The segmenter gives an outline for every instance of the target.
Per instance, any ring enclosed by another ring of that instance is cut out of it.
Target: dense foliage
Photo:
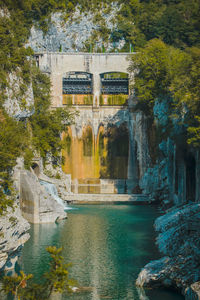
[[[44,21],[54,10],[63,8],[61,1],[29,1],[31,0],[18,1],[0,0],[0,40],[1,44],[0,53],[0,200],[0,214],[6,211],[6,208],[13,205],[14,196],[12,188],[12,179],[11,181],[12,170],[16,163],[17,157],[23,156],[25,160],[25,167],[30,167],[32,158],[36,154],[41,156],[45,161],[49,156],[54,158],[54,164],[61,160],[61,154],[62,142],[60,138],[61,133],[72,120],[72,116],[66,109],[50,110],[50,79],[36,68],[31,57],[33,51],[29,48],[24,47],[28,37],[33,22],[38,22],[38,26],[41,26],[45,31],[48,21]],[[9,78],[9,74],[15,74],[19,79],[19,91],[14,91],[14,95],[23,106],[26,101],[25,96],[28,87],[32,84],[34,97],[34,109],[35,113],[30,117],[25,119],[15,120],[7,115],[3,105],[8,95],[7,91],[11,89]]]
[[[159,38],[168,44],[176,47],[183,48],[190,46],[195,46],[199,45],[200,11],[200,4],[198,0],[194,0],[190,1],[186,0],[137,0],[126,0],[122,2],[122,7],[118,19],[117,33],[121,31],[127,42],[132,42],[136,49],[144,45],[148,41],[154,38]]]
[[[5,294],[14,295],[15,299],[22,300],[37,300],[42,299],[40,300],[50,299],[51,295],[54,293],[72,292],[72,288],[76,282],[72,279],[69,278],[69,274],[68,269],[72,264],[63,264],[63,258],[60,254],[63,248],[57,248],[53,246],[49,246],[46,250],[50,254],[51,258],[49,269],[50,270],[43,275],[40,281],[42,283],[37,284],[32,281],[33,275],[31,274],[26,275],[22,270],[19,275],[16,275],[12,277],[8,276],[3,277],[2,284],[3,285],[1,291],[3,291]]]
[[[55,164],[60,158],[60,152],[62,145],[60,138],[60,133],[73,118],[68,111],[60,110],[50,110],[50,83],[48,78],[37,70],[30,58],[33,53],[32,49],[24,47],[33,24],[40,27],[45,33],[48,28],[51,14],[62,10],[64,18],[70,18],[78,5],[82,12],[86,13],[90,11],[94,12],[95,22],[99,24],[98,34],[91,37],[93,45],[101,37],[105,40],[110,39],[114,46],[117,41],[124,40],[124,46],[122,51],[129,51],[131,44],[138,53],[132,57],[130,69],[137,70],[135,85],[135,92],[140,102],[141,107],[148,113],[153,115],[153,107],[156,100],[168,99],[171,116],[171,124],[175,121],[183,125],[188,142],[198,147],[200,143],[200,109],[199,104],[200,76],[199,72],[200,62],[199,36],[200,22],[200,2],[196,0],[116,0],[111,3],[107,0],[48,0],[0,0],[0,96],[0,176],[1,180],[0,187],[1,206],[0,213],[12,202],[8,196],[11,184],[10,174],[18,156],[24,155],[26,168],[30,166],[32,157],[36,153],[42,156],[45,161],[49,155],[54,158]],[[22,100],[28,86],[32,83],[35,101],[35,114],[25,120],[18,121],[8,117],[4,110],[3,106],[6,96],[6,91],[9,87],[8,75],[13,72],[22,80],[18,97]],[[103,8],[103,12],[109,14],[113,4],[119,8],[115,21],[114,31],[108,28],[100,13]],[[89,44],[85,46],[88,51]],[[62,120],[68,120],[65,124]]]
[[[195,46],[199,46],[200,12],[200,2],[196,0],[189,1],[187,0],[125,0],[105,1],[99,0],[79,0],[78,2],[83,12],[92,11],[94,14],[94,20],[99,26],[98,30],[95,31],[87,46],[87,50],[89,50],[90,46],[98,43],[100,38],[102,38],[105,45],[108,40],[113,43],[113,51],[115,51],[115,46],[118,41],[124,40],[124,45],[121,51],[130,51],[130,44],[136,52],[141,47],[142,47],[150,40],[156,38],[160,39],[167,44],[180,48]],[[118,13],[113,21],[115,25],[113,30],[108,28],[102,15],[111,12],[113,3],[118,7]],[[75,1],[71,1],[71,8],[76,5]]]
[[[134,88],[140,104],[146,112],[148,114],[153,115],[153,108],[156,100],[161,102],[167,99],[171,115],[171,121],[176,124],[183,125],[183,128],[187,129],[187,133],[188,143],[193,143],[196,147],[200,142],[200,129],[199,125],[200,103],[200,96],[199,92],[200,88],[200,49],[196,47],[186,48],[184,51],[165,44],[162,40],[154,39],[147,43],[145,47],[140,49],[137,54],[132,57],[131,62],[130,71],[134,71],[137,70],[136,79]]]
[[[0,200],[1,198],[0,207],[0,215],[6,210],[7,206],[12,206],[14,199],[11,197],[12,185],[11,175],[12,169],[15,166],[17,157],[19,157],[24,150],[28,140],[26,134],[25,136],[26,129],[23,123],[19,122],[8,116],[0,111]]]
[[[74,112],[70,112],[67,108],[58,108],[55,110],[50,110],[50,81],[48,77],[40,72],[38,69],[35,69],[35,73],[33,77],[33,84],[34,98],[35,112],[30,118],[30,122],[32,135],[31,144],[33,148],[38,152],[43,159],[44,164],[49,155],[53,156],[54,163],[61,159],[61,151],[63,143],[61,140],[61,133],[67,130],[67,126],[74,121],[73,120]]]

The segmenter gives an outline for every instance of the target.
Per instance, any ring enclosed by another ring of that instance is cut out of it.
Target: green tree
[[[35,108],[35,112],[30,118],[30,123],[32,136],[32,140],[31,144],[35,150],[39,153],[45,162],[49,154],[53,157],[55,161],[61,159],[61,150],[63,146],[63,143],[61,139],[61,133],[67,130],[67,126],[73,122],[74,118],[74,111],[70,111],[69,108],[62,108],[50,109],[51,102],[50,101],[50,80],[47,76],[43,74],[36,68],[34,71],[33,80],[34,104]]]
[[[10,294],[14,295],[14,299],[19,300],[41,300],[50,299],[51,293],[59,293],[61,294],[67,292],[69,293],[72,292],[72,287],[77,285],[76,281],[69,278],[69,274],[68,270],[71,264],[67,264],[63,263],[63,258],[60,254],[63,248],[57,248],[54,246],[50,246],[46,248],[51,257],[50,266],[49,271],[43,274],[40,284],[37,284],[32,281],[33,275],[31,274],[26,275],[22,270],[19,275],[16,275],[12,277],[8,276],[4,276],[2,280],[2,287],[1,291],[6,294]]]
[[[14,199],[12,196],[12,182],[11,178],[12,170],[16,163],[16,159],[22,154],[27,144],[28,136],[26,128],[24,122],[17,121],[3,113],[3,111],[0,111],[0,215],[4,213],[8,206],[12,206]]]
[[[200,86],[200,49],[196,47],[188,48],[184,51],[167,45],[160,40],[155,39],[148,42],[145,47],[141,49],[136,54],[131,56],[130,61],[130,71],[135,73],[135,92],[140,104],[139,104],[149,116],[153,116],[153,108],[156,100],[162,101],[167,98],[171,115],[172,124],[174,122],[185,130],[185,136],[189,143],[197,146],[200,144],[199,137],[200,128],[199,124],[200,104],[200,98],[199,94]],[[189,136],[186,135],[188,131]]]

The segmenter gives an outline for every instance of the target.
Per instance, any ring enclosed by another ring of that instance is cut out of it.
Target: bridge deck
[[[148,197],[148,195],[138,194],[70,194],[72,195],[68,195],[66,200],[65,201],[66,203],[79,204],[146,204],[150,203],[150,201]]]

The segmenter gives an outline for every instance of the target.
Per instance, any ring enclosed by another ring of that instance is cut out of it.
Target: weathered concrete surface
[[[127,58],[131,54],[127,53],[62,53],[57,52],[53,53],[40,53],[36,54],[36,58],[39,67],[41,71],[51,74],[50,75],[52,86],[52,107],[58,107],[62,106],[62,79],[66,73],[73,71],[76,72],[87,72],[93,74],[93,104],[99,107],[100,85],[100,74],[107,72],[123,72],[128,73],[129,62]]]
[[[65,201],[71,203],[69,202],[76,204],[88,204],[97,203],[95,204],[116,203],[143,204],[149,203],[149,200],[147,195],[134,194],[130,195],[126,194],[71,194],[73,195],[68,195],[66,200]]]
[[[13,210],[9,209],[7,214],[5,216],[1,216],[0,225],[0,269],[13,269],[17,260],[20,251],[25,242],[30,238],[29,233],[27,233],[30,227],[29,223],[24,219],[19,208],[19,203],[16,203],[16,208]]]
[[[44,186],[41,186],[36,175],[28,171],[23,170],[20,174],[20,206],[23,216],[31,223],[49,223],[54,222],[58,219],[66,218],[66,214],[63,207],[45,190]]]
[[[131,180],[123,179],[99,179],[94,178],[91,184],[90,179],[80,180],[76,179],[72,180],[72,192],[75,194],[88,194],[86,193],[95,194],[132,194],[133,185],[132,178]]]
[[[85,106],[76,107],[79,113],[75,118],[75,122],[70,126],[71,138],[77,141],[82,138],[87,127],[91,128],[94,139],[94,145],[98,146],[98,140],[101,130],[106,133],[106,131],[110,126],[114,126],[118,127],[123,124],[127,127],[129,138],[128,164],[127,179],[132,180],[132,184],[129,189],[129,193],[133,193],[132,191],[135,187],[139,185],[139,180],[145,173],[150,165],[151,161],[149,153],[149,148],[147,134],[147,125],[146,118],[142,112],[132,112],[131,106],[125,107],[116,106],[114,107],[100,107],[96,108]],[[72,155],[70,163],[73,169],[70,173],[77,173],[76,168],[80,168],[77,164],[79,158],[78,147],[76,147],[76,152]],[[149,181],[145,181],[142,187],[143,189],[147,188],[146,185]]]
[[[96,139],[97,138],[99,131],[100,126],[104,126],[106,129],[109,125],[113,125],[120,126],[123,122],[129,123],[130,116],[128,107],[114,106],[102,107],[94,108],[86,106],[75,106],[74,108],[78,111],[78,115],[75,116],[75,121],[73,122],[75,123],[70,126],[72,133],[72,137],[75,138],[80,138],[82,137],[83,129],[87,127],[87,126],[91,126],[93,134],[94,135]]]

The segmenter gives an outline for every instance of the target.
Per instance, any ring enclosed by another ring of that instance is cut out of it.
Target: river
[[[159,258],[159,254],[155,246],[155,234],[153,228],[153,223],[159,213],[155,207],[147,206],[121,205],[84,205],[82,206],[75,206],[75,209],[68,211],[68,219],[60,222],[59,224],[50,224],[32,225],[30,232],[31,238],[25,245],[22,251],[22,255],[19,260],[19,265],[25,272],[34,274],[34,278],[39,281],[40,276],[48,267],[49,257],[44,248],[49,245],[54,245],[58,247],[63,247],[63,255],[66,262],[71,262],[73,265],[70,270],[70,277],[76,279],[81,286],[88,287],[92,287],[92,290],[87,292],[74,294],[70,296],[62,296],[62,299],[85,300],[98,300],[102,299],[123,300],[180,300],[184,298],[173,291],[163,290],[149,290],[145,291],[136,289],[135,281],[140,270],[146,263],[153,259]]]

